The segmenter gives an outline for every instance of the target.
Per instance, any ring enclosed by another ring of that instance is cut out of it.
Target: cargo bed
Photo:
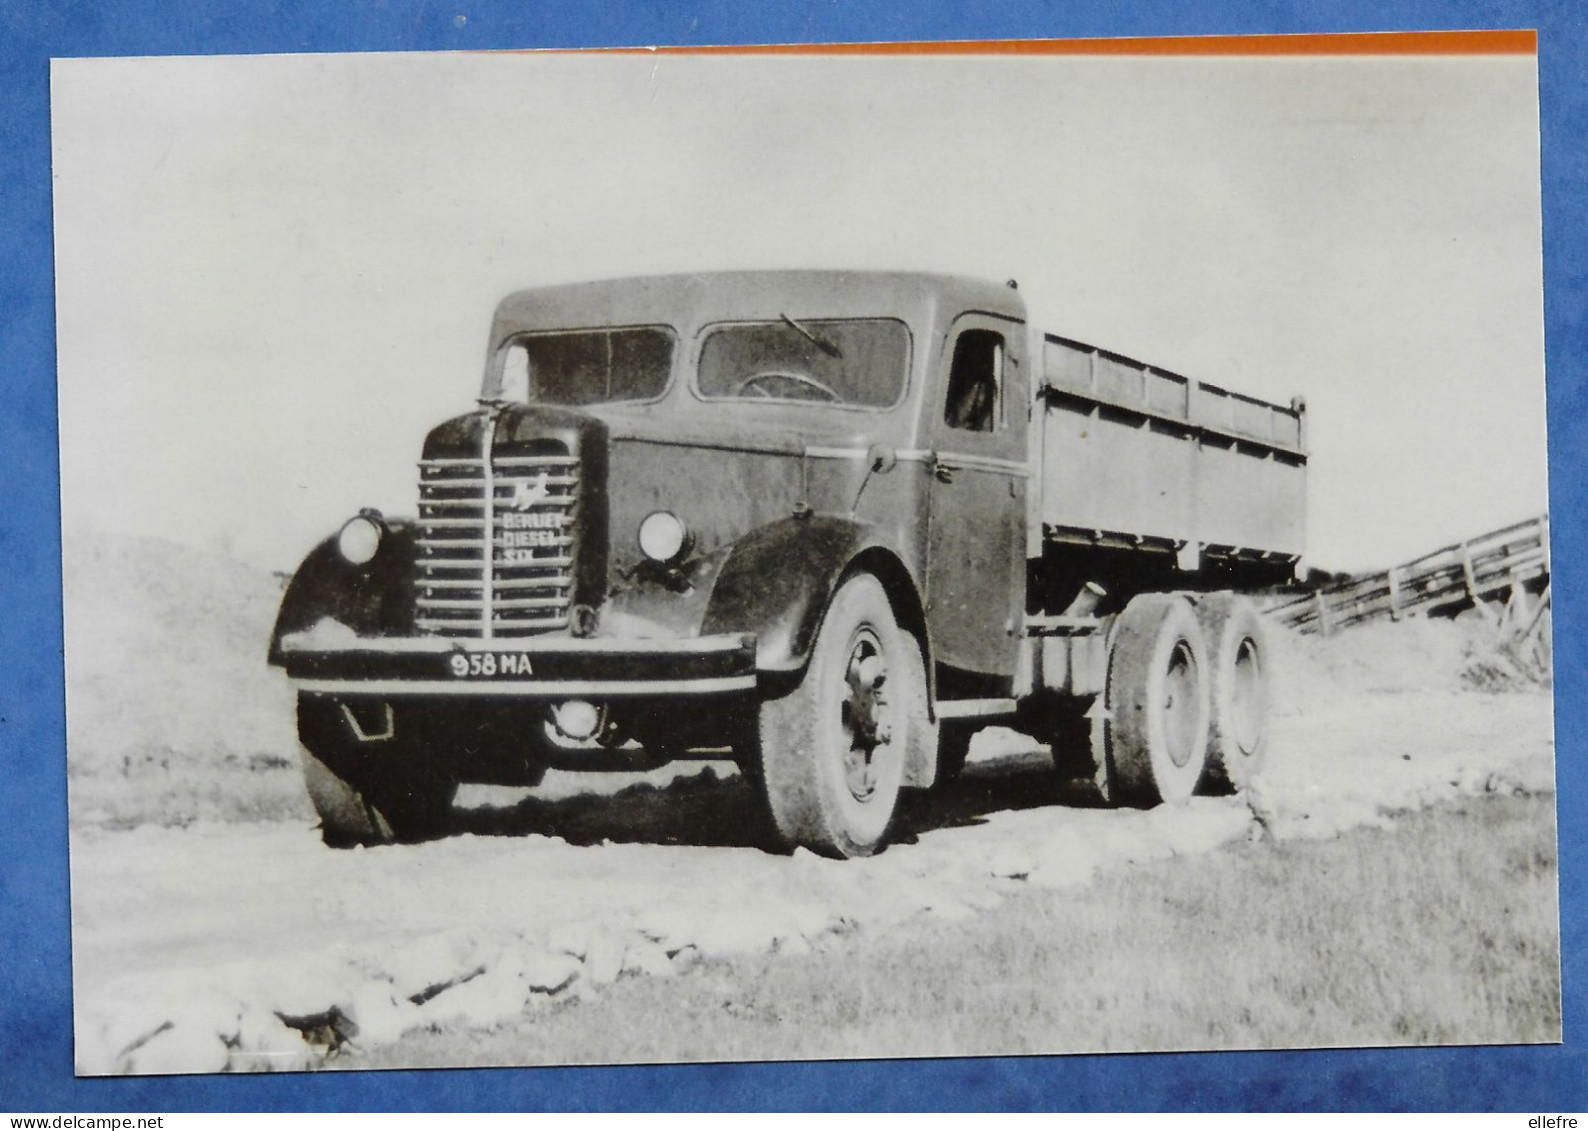
[[[1032,494],[1032,530],[1044,540],[1073,543],[1168,548],[1221,558],[1296,558],[1303,552],[1306,462],[1305,406],[1299,398],[1286,407],[1239,394],[1056,335],[1045,335],[1037,378],[1038,402],[1045,410],[1034,415],[1034,451],[1041,454]],[[1040,552],[1040,542],[1034,537],[1030,552]]]

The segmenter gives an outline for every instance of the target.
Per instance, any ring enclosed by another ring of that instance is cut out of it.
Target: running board
[[[1016,710],[1016,701],[1011,698],[987,698],[938,701],[936,713],[939,719],[952,719],[976,717],[1012,716]]]

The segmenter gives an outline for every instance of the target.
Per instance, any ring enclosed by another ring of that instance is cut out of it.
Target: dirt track
[[[1005,731],[979,739],[966,779],[907,811],[898,843],[876,859],[841,863],[762,851],[746,788],[731,773],[693,765],[665,788],[658,779],[613,798],[577,793],[582,784],[609,790],[618,782],[557,776],[529,798],[476,789],[464,797],[463,835],[423,845],[337,853],[321,847],[310,826],[296,822],[76,831],[73,843],[74,951],[79,1072],[156,1072],[308,1066],[351,1018],[361,1047],[376,1047],[416,1024],[487,1024],[545,1004],[553,994],[589,994],[624,974],[661,977],[705,955],[844,947],[844,936],[965,918],[1029,888],[1084,884],[1099,866],[1211,850],[1239,836],[1322,837],[1462,793],[1553,788],[1548,693],[1485,694],[1402,690],[1325,697],[1277,720],[1270,765],[1250,799],[1200,799],[1185,809],[1132,812],[1057,806],[1047,755]],[[310,1044],[277,1016],[327,1021]],[[702,1058],[734,1059],[735,1049],[700,1049]]]

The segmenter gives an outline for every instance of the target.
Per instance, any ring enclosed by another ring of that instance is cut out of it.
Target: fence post
[[[1474,607],[1483,618],[1493,624],[1496,619],[1491,609],[1483,602],[1478,588],[1473,564],[1470,543],[1463,541],[1459,546],[1461,565],[1466,589]]]

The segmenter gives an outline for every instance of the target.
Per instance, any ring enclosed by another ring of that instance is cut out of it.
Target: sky
[[[1329,569],[1379,568],[1546,509],[1537,78],[1532,56],[1393,57],[748,56],[440,53],[54,61],[52,78],[62,502],[67,555],[79,530],[153,534],[284,570],[361,506],[412,514],[419,445],[427,428],[474,405],[494,303],[512,289],[581,279],[726,268],[920,269],[1018,280],[1038,326],[1274,402],[1306,395],[1311,439],[1307,562]]]

